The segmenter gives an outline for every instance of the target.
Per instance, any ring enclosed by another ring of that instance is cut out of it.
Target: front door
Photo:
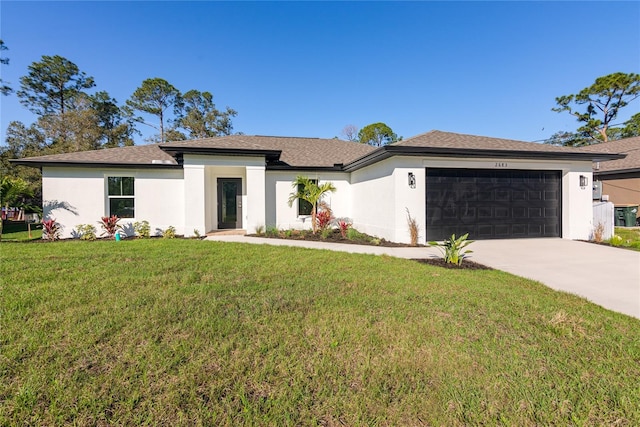
[[[218,229],[238,229],[242,228],[242,180],[239,178],[218,178],[217,183],[217,203],[218,225]]]

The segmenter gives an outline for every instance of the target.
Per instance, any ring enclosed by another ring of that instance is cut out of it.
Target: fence
[[[596,240],[596,234],[599,232],[603,233],[599,237],[603,240],[610,239],[614,234],[614,204],[611,202],[593,202],[593,227],[591,239]]]

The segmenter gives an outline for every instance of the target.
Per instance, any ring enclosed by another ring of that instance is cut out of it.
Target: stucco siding
[[[297,201],[289,207],[288,202],[290,195],[294,190],[292,184],[298,175],[306,176],[312,179],[317,179],[319,183],[331,182],[336,188],[336,192],[327,194],[323,199],[331,208],[335,217],[351,217],[351,189],[348,173],[292,171],[267,171],[266,178],[265,204],[266,209],[264,226],[271,227],[277,227],[281,229],[311,229],[311,220],[309,216],[299,216]]]
[[[110,176],[131,176],[135,178],[135,218],[122,219],[120,223],[128,235],[133,234],[132,224],[136,221],[148,220],[153,234],[170,226],[176,227],[178,233],[183,233],[184,215],[183,170],[138,170],[116,169],[91,169],[43,167],[43,205],[45,217],[53,218],[63,226],[62,238],[73,238],[75,227],[80,224],[94,224],[100,233],[98,222],[101,217],[109,214],[106,185],[106,178]]]
[[[608,195],[610,201],[617,205],[631,204],[640,205],[640,178],[614,179],[600,178],[603,185],[603,195]]]

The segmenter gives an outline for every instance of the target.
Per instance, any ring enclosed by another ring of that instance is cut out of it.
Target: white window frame
[[[120,217],[127,219],[134,219],[136,215],[136,177],[134,174],[120,173],[110,173],[104,175],[105,181],[105,193],[106,199],[105,208],[106,216],[110,216],[114,214],[111,211],[111,199],[133,199],[133,216],[129,217]],[[131,178],[133,181],[133,195],[113,195],[109,194],[109,178]]]

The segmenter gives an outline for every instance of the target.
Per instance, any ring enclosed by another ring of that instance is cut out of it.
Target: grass
[[[634,228],[616,227],[614,232],[616,236],[618,236],[622,239],[615,241],[612,239],[609,240],[610,244],[616,244],[614,245],[635,250],[640,252],[640,228]]]
[[[26,224],[22,224],[25,226],[17,227],[16,226],[10,227],[5,227],[2,234],[2,241],[8,241],[13,242],[20,241],[37,240],[41,239],[42,235],[42,224],[33,224],[31,228],[31,237],[29,237],[29,233],[27,229]]]
[[[499,271],[452,271],[395,258],[303,249],[182,240],[144,240],[20,244],[20,257],[0,250],[0,425],[456,425],[640,425],[640,321],[606,310],[581,299]]]

